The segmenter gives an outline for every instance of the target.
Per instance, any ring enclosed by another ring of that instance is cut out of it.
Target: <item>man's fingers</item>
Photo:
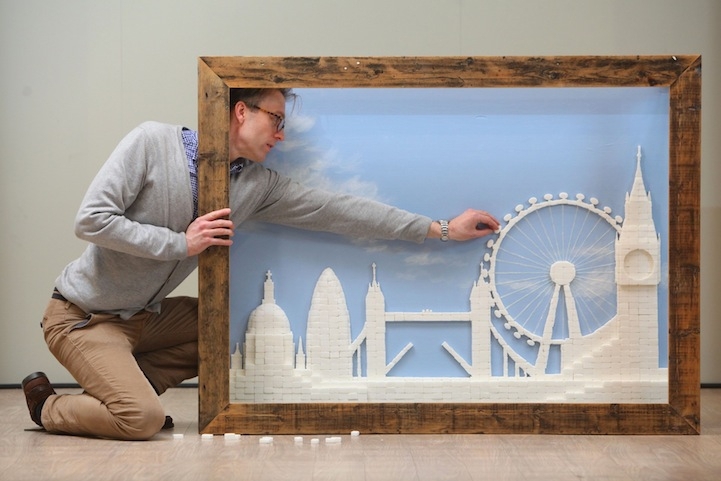
[[[234,235],[234,231],[230,228],[225,228],[219,227],[217,228],[209,229],[205,231],[206,235],[209,237],[232,236]]]
[[[214,220],[225,217],[229,216],[231,212],[230,207],[221,209],[209,212],[200,217],[207,220]]]

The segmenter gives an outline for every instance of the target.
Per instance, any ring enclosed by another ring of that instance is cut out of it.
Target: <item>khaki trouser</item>
[[[158,396],[169,388],[197,375],[198,350],[197,341],[197,298],[179,297],[163,300],[160,314],[141,312],[126,321],[116,316],[105,314],[87,314],[71,302],[51,298],[42,321],[45,339],[51,352],[72,375],[84,390],[81,394],[63,394],[48,398],[42,412],[42,424],[48,432],[131,440],[148,439],[159,431],[164,424],[165,414]]]

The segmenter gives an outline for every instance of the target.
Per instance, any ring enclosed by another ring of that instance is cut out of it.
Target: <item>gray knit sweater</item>
[[[184,232],[193,219],[193,204],[186,157],[181,135],[181,127],[147,121],[131,131],[118,145],[90,185],[77,214],[75,226],[76,235],[90,243],[81,256],[67,266],[56,280],[56,287],[69,300],[88,312],[106,312],[116,314],[125,319],[142,310],[159,311],[161,301],[181,283],[197,266],[197,256],[188,257]],[[230,177],[230,196],[231,218],[236,227],[248,219],[308,229],[332,232],[353,237],[366,237],[423,242],[432,219],[366,199],[307,188],[256,163],[247,162],[240,174]]]

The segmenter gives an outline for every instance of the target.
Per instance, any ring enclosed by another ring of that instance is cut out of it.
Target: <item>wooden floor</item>
[[[259,444],[260,436],[246,436],[233,440],[220,436],[204,440],[197,433],[197,390],[193,388],[172,389],[161,397],[168,412],[175,420],[175,430],[163,432],[147,442],[126,442],[51,435],[35,428],[27,413],[20,389],[0,389],[0,481],[85,480],[203,480],[274,480],[404,481],[409,480],[595,480],[650,480],[721,481],[721,389],[702,389],[702,434],[698,436],[567,436],[513,435],[362,435],[353,438],[347,433],[341,436],[341,444],[327,444],[323,435],[318,445],[311,445],[311,437],[304,436],[302,443],[296,443],[293,436],[274,436],[272,444]],[[182,439],[175,439],[172,433],[183,433]]]

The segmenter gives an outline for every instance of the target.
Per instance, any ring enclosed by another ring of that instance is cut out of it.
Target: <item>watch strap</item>
[[[436,221],[440,224],[441,230],[441,235],[440,240],[444,242],[448,241],[449,239],[449,224],[447,220],[440,220]]]

